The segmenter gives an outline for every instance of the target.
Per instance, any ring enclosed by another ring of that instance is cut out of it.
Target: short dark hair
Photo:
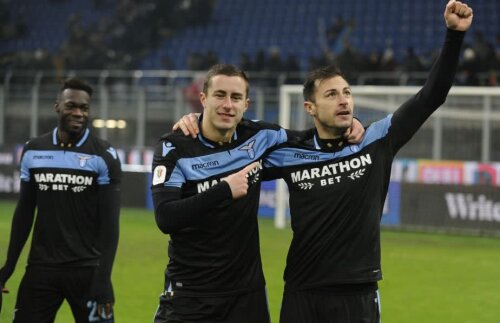
[[[93,89],[91,85],[84,80],[79,78],[73,77],[74,78],[70,78],[63,81],[60,89],[60,93],[67,89],[80,90],[87,92],[91,98],[93,93]]]
[[[346,79],[340,70],[340,69],[333,65],[326,66],[320,67],[309,72],[305,81],[303,85],[303,95],[304,101],[314,102],[314,98],[316,90],[316,81],[321,81],[332,78],[338,76],[342,77],[342,78]]]
[[[217,75],[234,76],[240,77],[245,80],[246,86],[246,92],[245,92],[247,99],[249,94],[249,81],[247,76],[245,72],[234,65],[230,64],[216,64],[211,67],[207,73],[205,79],[203,86],[203,93],[208,94],[208,89],[211,84],[212,78]]]

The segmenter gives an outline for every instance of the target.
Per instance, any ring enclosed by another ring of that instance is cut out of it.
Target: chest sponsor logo
[[[249,172],[248,172],[247,176],[248,180],[248,184],[251,185],[256,183],[259,182],[260,178],[260,171],[263,169],[262,164],[262,160],[259,160],[259,165]],[[213,186],[216,185],[226,177],[221,177],[223,178],[209,180],[198,183],[197,184],[197,192],[199,193],[203,192],[207,190]]]
[[[94,178],[90,176],[76,175],[70,174],[38,173],[34,175],[35,180],[38,185],[39,190],[44,191],[52,190],[53,191],[67,191],[69,190],[78,193],[83,192],[87,187],[92,186]]]
[[[343,161],[329,164],[319,167],[314,167],[301,170],[291,173],[291,178],[292,183],[297,183],[297,187],[302,190],[310,190],[314,185],[318,184],[321,186],[326,186],[341,182],[345,178],[352,180],[357,180],[361,178],[365,175],[366,167],[372,164],[371,154],[366,154],[361,156],[353,158]],[[306,155],[311,157],[315,155]]]

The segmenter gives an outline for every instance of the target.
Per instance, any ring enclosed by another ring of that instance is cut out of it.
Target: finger
[[[5,287],[1,289],[2,294],[3,293],[7,293],[6,294],[10,292],[7,288],[5,288]]]
[[[458,13],[456,13],[460,16],[464,16],[465,12],[466,14],[466,10],[467,8],[462,4],[458,7],[458,11],[457,9]]]
[[[450,11],[460,16],[462,16],[467,10],[467,5],[461,2],[457,1],[456,0],[453,4],[452,8],[451,6],[452,11]]]
[[[256,161],[251,164],[247,165],[241,172],[243,172],[243,173],[247,174],[254,169],[259,165],[259,162]]]
[[[455,14],[460,17],[463,18],[469,18],[473,13],[472,9],[466,4],[464,4],[460,2],[455,2],[455,3],[450,12],[450,14]]]
[[[174,131],[178,129],[179,129],[179,125],[178,122],[174,124],[172,128],[172,131]]]
[[[463,4],[460,11],[460,16],[466,18],[467,18],[472,15],[472,10],[468,5],[464,4]]]
[[[198,133],[197,128],[197,119],[194,117],[193,119],[193,114],[191,113],[188,115],[186,115],[182,117],[181,122],[181,127],[184,126],[183,131],[188,131],[186,132],[188,133],[184,132],[185,135],[191,135],[194,139]]]
[[[453,0],[451,0],[447,3],[446,8],[446,10],[450,12],[454,9],[457,4],[457,1]]]
[[[185,136],[189,136],[190,134],[190,133],[187,127],[183,122],[181,119],[180,121],[175,124],[178,125],[178,129],[179,127]]]
[[[199,119],[198,114],[192,113],[191,112],[188,116],[190,121],[189,124],[193,130],[192,134],[193,133],[197,135],[199,133],[198,122]],[[196,137],[195,135],[194,137]]]
[[[111,317],[112,313],[112,304],[108,303],[104,304],[99,305],[101,310],[100,314],[99,312],[100,317],[104,318],[106,319]]]
[[[445,10],[445,14],[447,15],[455,13],[456,8],[457,6],[457,2],[453,0],[450,0],[447,5]]]
[[[190,123],[196,123],[198,122],[198,118],[197,114],[193,113],[189,113],[187,116],[187,118],[189,118]]]
[[[110,303],[105,303],[107,304],[98,304],[97,307],[97,312],[98,316],[102,318],[107,319],[112,317],[112,306],[114,306]]]
[[[352,135],[352,127],[350,127],[346,129],[344,133],[344,137],[347,138],[351,135]]]

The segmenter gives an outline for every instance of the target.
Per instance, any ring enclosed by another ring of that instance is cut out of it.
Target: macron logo
[[[114,159],[117,159],[118,158],[117,153],[115,149],[111,147],[110,146],[107,150],[108,153],[111,154]]]
[[[163,157],[165,157],[171,150],[175,149],[171,142],[163,142],[162,158]]]
[[[219,161],[210,161],[208,162],[196,164],[193,164],[192,167],[193,170],[201,169],[210,168],[214,167],[219,166]]]

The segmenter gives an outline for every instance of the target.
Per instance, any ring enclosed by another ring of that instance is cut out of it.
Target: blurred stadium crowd
[[[440,25],[442,17],[435,14],[440,4],[433,0],[414,1],[388,0],[378,2],[325,0],[306,1],[300,0],[248,1],[240,0],[26,0],[0,0],[0,66],[3,71],[14,70],[91,70],[111,69],[130,70],[205,70],[218,61],[239,64],[244,70],[271,73],[302,73],[319,65],[334,63],[339,65],[353,84],[394,84],[394,79],[383,76],[409,72],[404,84],[419,84],[419,79],[410,76],[425,72],[431,64],[442,35]],[[496,86],[500,68],[500,36],[498,8],[500,4],[495,0],[477,0],[474,4],[477,23],[467,36],[457,83],[463,85]],[[300,82],[300,77],[289,77],[288,81],[292,83]],[[427,41],[415,43],[413,39],[422,39],[422,33]]]

